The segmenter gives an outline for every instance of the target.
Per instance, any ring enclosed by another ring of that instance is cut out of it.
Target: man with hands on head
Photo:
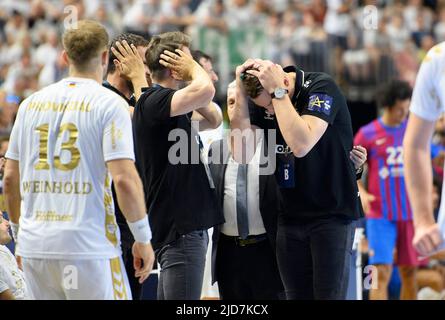
[[[314,72],[308,73],[293,66],[284,68],[269,61],[250,59],[236,69],[237,95],[237,105],[231,123],[231,128],[244,130],[259,127],[266,130],[264,137],[268,137],[268,129],[277,130],[276,155],[277,161],[276,176],[284,202],[284,213],[279,217],[277,236],[277,255],[279,268],[288,299],[345,299],[353,234],[352,222],[363,215],[360,209],[356,178],[356,169],[351,159],[356,159],[358,151],[350,151],[353,147],[353,136],[350,116],[345,99],[332,79],[327,74]],[[236,157],[243,159],[240,150],[232,149]],[[249,107],[245,97],[249,97]]]
[[[219,127],[222,117],[212,102],[216,90],[208,74],[190,55],[190,37],[180,32],[170,32],[153,37],[146,52],[146,59],[154,84],[149,88],[141,88],[142,94],[136,106],[133,117],[133,128],[136,151],[136,163],[144,184],[146,202],[149,207],[149,217],[153,232],[153,244],[161,269],[158,287],[158,300],[182,299],[200,299],[208,240],[207,229],[222,223],[224,218],[217,204],[213,181],[200,153],[202,146],[198,133],[192,122],[197,121],[200,130]],[[123,69],[127,68],[124,55],[122,61],[118,55]]]
[[[151,79],[150,72],[147,65],[145,56],[149,42],[138,36],[130,34],[123,34],[114,40],[110,48],[111,55],[108,63],[113,63],[113,67],[108,66],[107,82],[118,90],[112,90],[123,96],[130,106],[134,107],[137,101],[142,94],[141,89],[151,85]],[[133,40],[133,44],[128,42]]]
[[[132,116],[136,102],[136,98],[134,92],[134,87],[146,86],[151,82],[148,68],[144,62],[145,58],[145,52],[149,42],[141,36],[129,33],[123,33],[112,40],[108,53],[108,62],[106,80],[101,84],[106,88],[120,95],[128,104],[130,113]],[[140,300],[142,293],[142,285],[134,275],[135,272],[133,264],[132,246],[134,242],[134,239],[127,224],[124,216],[118,204],[114,182],[111,186],[115,206],[116,216],[116,221],[119,227],[121,235],[122,252],[122,256],[129,280],[133,299]],[[140,77],[134,77],[130,78],[125,72],[136,70],[145,69],[145,80],[141,72]],[[126,52],[127,59],[125,65],[129,67],[131,62],[131,67],[123,69],[124,65],[120,63],[116,56],[122,57],[119,51]],[[136,95],[140,97],[140,90]]]
[[[268,158],[262,133],[258,132],[256,139],[256,151],[250,162],[242,164],[235,161],[230,151],[229,141],[230,135],[225,135],[222,139],[214,141],[210,146],[209,153],[209,166],[214,179],[220,207],[223,211],[225,223],[214,228],[213,234],[212,259],[212,282],[217,281],[221,300],[276,300],[283,297],[284,289],[279,273],[276,258],[276,229],[278,213],[281,209],[280,197],[273,171],[266,174],[261,174],[262,164],[267,163]],[[227,113],[230,122],[236,105],[235,80],[227,88]]]
[[[123,97],[132,108],[136,103],[136,98],[140,96],[140,91],[134,94],[134,87],[147,86],[151,84],[151,77],[145,59],[145,55],[149,41],[138,35],[127,33],[123,33],[112,40],[110,46],[106,80],[103,85]],[[137,77],[127,73],[134,70],[138,74]],[[126,63],[119,63],[118,55]],[[144,69],[144,76],[141,75],[140,69]],[[125,52],[124,57],[120,52]],[[136,82],[134,86],[133,81]]]

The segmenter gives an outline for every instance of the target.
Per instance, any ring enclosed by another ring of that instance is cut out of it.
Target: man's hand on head
[[[199,63],[194,60],[192,56],[179,49],[177,49],[173,52],[166,50],[160,56],[159,63],[165,67],[171,70],[173,76],[175,76],[179,80],[188,81],[192,80],[196,72],[196,68],[202,68]]]
[[[146,79],[144,63],[136,48],[133,44],[129,45],[125,39],[121,44],[119,41],[115,43],[115,47],[112,45],[111,49],[116,58],[118,58],[113,61],[117,69],[123,77],[131,81],[138,79]]]
[[[277,88],[281,88],[285,87],[285,73],[282,68],[278,65],[272,62],[267,60],[255,59],[252,65],[253,69],[246,70],[246,73],[250,74],[257,77],[263,87],[268,93],[272,93]]]
[[[236,71],[235,69],[236,80],[235,78],[236,84],[236,95],[237,95],[240,100],[241,98],[242,97],[246,97],[246,95],[244,87],[242,83],[242,76],[246,71],[248,69],[253,67],[255,63],[255,59],[249,59],[245,61],[242,65],[237,66]]]
[[[127,41],[123,40],[122,43],[117,41],[114,46],[111,47],[112,52],[117,57],[113,61],[121,77],[128,80],[132,82],[134,94],[137,101],[142,93],[142,88],[148,86],[148,83],[145,70],[145,66],[143,60],[134,44],[129,45]]]
[[[239,65],[236,69],[236,81],[241,80],[240,78],[242,73],[243,73],[248,69],[253,67],[255,63],[255,60],[249,58],[249,59],[245,61],[242,65]]]

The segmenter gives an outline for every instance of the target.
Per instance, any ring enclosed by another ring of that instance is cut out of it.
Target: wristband
[[[144,216],[146,217],[134,222],[130,222],[126,221],[134,238],[136,242],[147,243],[149,243],[152,237],[152,234],[151,229],[149,225],[148,216]]]
[[[10,221],[9,223],[11,230],[12,236],[15,243],[17,243],[17,240],[19,228],[19,224],[16,224]]]

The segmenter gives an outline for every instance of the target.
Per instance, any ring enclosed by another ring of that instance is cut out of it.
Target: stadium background
[[[282,65],[294,64],[308,71],[323,71],[332,75],[340,85],[347,98],[353,122],[354,132],[377,116],[376,93],[378,86],[393,78],[403,79],[413,85],[419,65],[429,49],[437,43],[445,41],[445,0],[311,0],[162,0],[0,0],[0,157],[6,152],[7,142],[20,102],[39,88],[55,82],[67,75],[67,69],[60,57],[62,48],[60,40],[65,20],[75,10],[78,19],[88,18],[101,22],[107,29],[111,38],[124,31],[136,33],[148,38],[152,35],[167,31],[180,30],[192,35],[194,49],[200,49],[213,57],[215,69],[219,76],[216,99],[225,111],[225,87],[233,80],[235,67],[249,57],[257,57],[271,60]],[[439,120],[434,140],[438,148],[434,161],[437,177],[442,177],[445,124]],[[364,8],[371,8],[375,24],[370,26],[364,23],[368,11]]]

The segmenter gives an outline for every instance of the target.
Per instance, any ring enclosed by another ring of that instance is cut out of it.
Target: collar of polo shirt
[[[283,71],[287,73],[296,73],[296,78],[295,89],[293,95],[291,99],[294,103],[298,97],[300,93],[303,86],[305,80],[304,71],[294,66],[288,66],[284,68],[283,67]]]

